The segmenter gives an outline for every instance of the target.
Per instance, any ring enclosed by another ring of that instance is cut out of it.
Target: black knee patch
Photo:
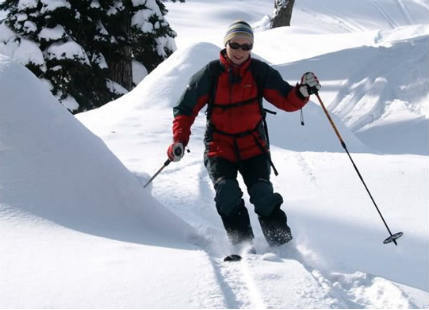
[[[229,216],[235,212],[242,202],[242,196],[243,194],[236,179],[228,179],[222,178],[217,180],[214,186],[216,191],[215,201],[217,210],[219,214],[225,216]]]
[[[263,179],[259,179],[256,183],[252,185],[248,191],[250,196],[250,201],[255,207],[255,212],[262,216],[267,216],[271,215],[275,208],[279,206],[283,203],[283,199],[281,195],[273,192],[273,188],[272,184],[269,180]]]
[[[228,216],[220,215],[229,239],[233,245],[239,244],[243,242],[247,242],[251,241],[254,237],[250,222],[249,215],[243,201],[242,201],[236,212],[234,211],[233,215]]]

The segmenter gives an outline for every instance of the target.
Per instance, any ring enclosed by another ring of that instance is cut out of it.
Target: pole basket
[[[390,236],[383,241],[384,244],[388,244],[389,243],[394,242],[395,245],[397,245],[396,239],[400,238],[403,234],[403,232],[400,232],[396,233]]]

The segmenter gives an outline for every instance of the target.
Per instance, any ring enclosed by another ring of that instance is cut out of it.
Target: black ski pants
[[[261,216],[267,216],[271,215],[275,208],[280,206],[283,200],[280,194],[273,192],[273,187],[270,181],[270,176],[271,168],[268,154],[262,154],[251,158],[234,163],[219,157],[210,158],[206,157],[204,162],[214,186],[216,193],[215,200],[218,213],[222,216],[229,216],[237,212],[242,202],[242,193],[237,180],[238,173],[240,173],[247,188],[250,198],[250,202],[254,205],[256,213]]]
[[[287,223],[287,215],[279,208],[283,201],[280,194],[273,192],[273,187],[269,179],[271,167],[268,154],[263,154],[252,158],[235,163],[229,161],[222,158],[205,158],[205,164],[216,191],[215,201],[217,210],[221,218],[226,231],[230,240],[233,244],[237,244],[251,240],[254,238],[247,209],[242,198],[243,194],[237,181],[238,172],[241,174],[246,185],[250,197],[250,201],[255,207],[255,211],[258,215],[262,231],[268,243],[272,246],[278,246],[286,243],[292,239],[291,231]]]

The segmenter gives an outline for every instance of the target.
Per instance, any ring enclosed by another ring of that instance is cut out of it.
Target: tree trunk
[[[133,88],[132,69],[131,48],[128,46],[123,46],[120,53],[122,57],[117,59],[109,64],[110,78],[114,81],[123,86],[125,89],[130,90]]]
[[[119,44],[121,45],[117,51],[113,51],[113,55],[109,57],[111,59],[105,59],[108,63],[109,67],[109,75],[111,79],[119,84],[129,91],[133,89],[132,66],[132,50],[130,45],[126,41]],[[129,38],[131,31],[131,18],[129,12],[125,12],[120,21],[118,21],[119,25],[119,32],[117,33],[118,37]]]
[[[292,12],[295,0],[275,0],[274,4],[275,10],[274,19],[273,17],[272,24],[272,28],[280,27],[285,26],[290,26],[291,16],[292,18]]]

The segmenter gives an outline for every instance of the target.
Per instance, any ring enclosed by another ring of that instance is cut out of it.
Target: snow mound
[[[310,29],[320,32],[346,32],[363,31],[371,29],[392,29],[401,26],[427,23],[427,18],[429,14],[429,6],[427,2],[422,0],[369,0],[353,1],[331,0],[320,2],[315,2],[311,0],[304,0],[296,3],[291,23],[294,25],[299,24],[300,27]],[[313,26],[317,24],[317,29]]]
[[[187,85],[190,77],[210,61],[218,57],[220,49],[213,44],[207,43],[197,43],[185,49],[180,49],[175,52],[155,69],[138,85],[128,94],[112,102],[115,105],[119,105],[123,102],[132,102],[142,108],[152,108],[172,107],[176,105],[178,99]]]
[[[322,82],[329,91],[337,91],[335,98],[330,102],[325,102],[331,111],[366,144],[380,151],[387,153],[402,153],[429,154],[429,103],[428,99],[429,91],[429,53],[427,49],[429,45],[429,35],[410,39],[395,41],[389,46],[370,47],[366,46],[349,49],[287,64],[281,67],[287,77],[296,77],[304,68],[308,68],[317,73]]]
[[[142,116],[150,108],[171,108],[176,105],[178,99],[184,90],[191,76],[213,59],[217,59],[220,49],[215,45],[208,43],[199,43],[177,51],[152,72],[134,89],[129,93],[103,107],[93,111],[80,114],[79,119],[84,121],[85,125],[90,126],[91,130],[97,130],[94,126],[102,113],[104,119],[111,119],[111,123],[117,123],[123,120],[131,121],[130,117]],[[276,109],[276,107],[265,101],[263,107],[280,112],[275,116],[267,115],[268,125],[272,138],[271,144],[284,148],[302,151],[343,151],[320,106],[310,103],[304,108],[305,126],[300,126],[299,113],[285,113]],[[352,146],[353,151],[363,152],[369,149],[359,141],[352,132],[343,125],[340,119],[334,117],[337,125],[348,145]],[[283,66],[275,66],[280,72],[284,78],[288,76],[288,69]],[[288,81],[294,86],[298,78],[294,77]],[[204,115],[201,111],[199,118],[202,123]],[[253,55],[254,58],[263,59],[257,55]],[[193,128],[197,130],[198,122]]]
[[[172,107],[176,105],[179,98],[186,86],[191,76],[211,60],[216,59],[220,50],[216,45],[208,43],[197,43],[185,49],[179,49],[164,61],[140,82],[133,90],[121,97],[99,108],[77,115],[78,119],[84,121],[85,125],[98,134],[101,132],[97,126],[98,120],[103,117],[103,128],[108,124],[113,125],[118,124],[124,121],[139,121],[136,116],[143,117],[147,114],[147,109],[158,109]],[[168,116],[172,116],[172,112]]]
[[[395,120],[407,118],[429,117],[428,111],[424,107],[429,104],[424,100],[429,91],[429,52],[427,48],[429,44],[429,35],[424,37],[396,42],[390,47],[362,47],[343,53],[348,59],[338,57],[340,67],[348,60],[355,64],[351,69],[346,83],[330,106],[337,115],[341,117],[353,131],[362,131],[389,119]],[[359,66],[356,65],[359,60]]]
[[[205,287],[208,296],[220,296],[206,253],[196,248],[193,229],[152,197],[148,189],[143,190],[137,178],[131,174],[106,147],[102,140],[92,134],[57,102],[46,87],[24,67],[0,57],[0,92],[2,96],[0,122],[0,219],[0,234],[2,238],[0,245],[0,307],[5,308],[141,308],[194,307],[213,308],[223,302],[219,298],[206,298],[199,288]],[[179,289],[175,283],[186,284]]]
[[[0,165],[0,221],[7,221],[19,222],[23,216],[35,223],[42,220],[61,225],[79,231],[105,237],[142,243],[156,243],[160,244],[174,240],[185,241],[185,236],[191,233],[191,228],[154,200],[148,192],[143,190],[139,182],[106,147],[102,140],[91,133],[59,104],[44,85],[23,66],[12,62],[7,57],[0,57],[0,87],[2,111],[0,118]]]
[[[267,120],[271,144],[282,148],[296,151],[335,152],[342,152],[343,149],[320,105],[310,101],[303,109],[303,115],[304,125],[301,125],[299,113],[284,113],[281,111],[275,116],[268,115]],[[331,115],[339,131],[349,150],[353,152],[367,152],[371,150],[361,142],[347,127],[343,125],[342,121],[334,115]],[[264,104],[270,110],[272,105]]]

